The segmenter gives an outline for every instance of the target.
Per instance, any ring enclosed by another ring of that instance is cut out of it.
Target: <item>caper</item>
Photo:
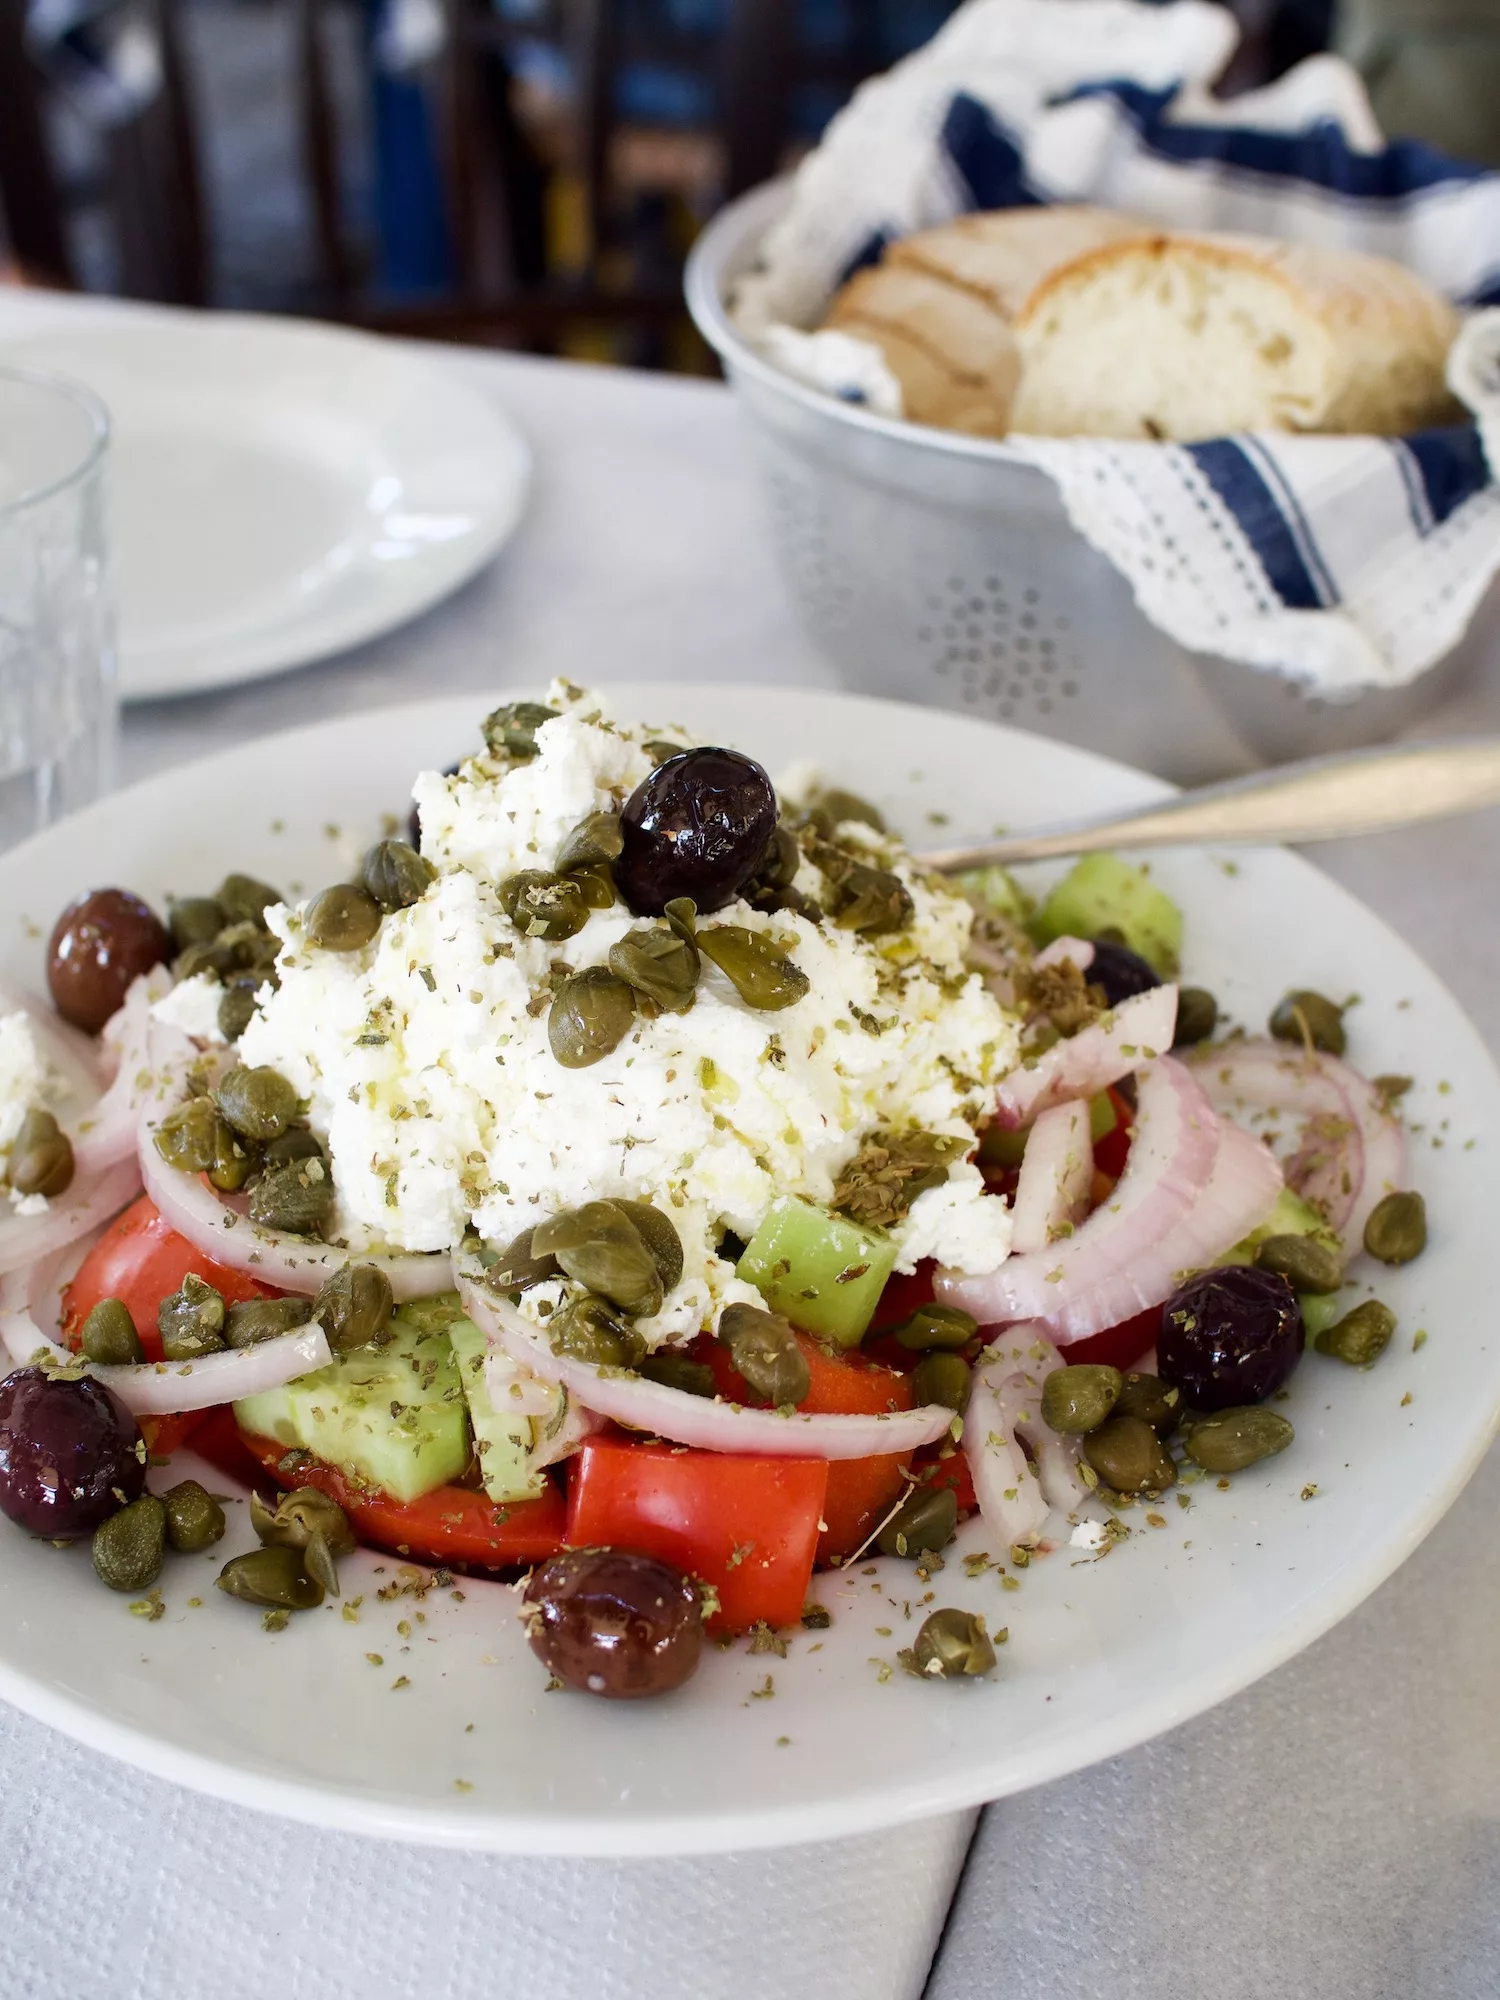
[[[700,955],[695,943],[680,936],[668,925],[643,924],[635,926],[611,946],[608,963],[612,971],[665,1012],[684,1013],[692,1006],[701,967]]]
[[[886,831],[886,823],[879,810],[860,796],[842,788],[833,788],[817,792],[810,807],[810,817],[823,823],[830,833],[846,822],[855,822],[866,825],[878,832]]]
[[[382,1342],[387,1335],[394,1304],[392,1287],[385,1273],[375,1266],[366,1264],[346,1264],[324,1281],[312,1303],[312,1314],[321,1324],[331,1348],[337,1355]]]
[[[283,900],[279,891],[245,874],[232,873],[224,878],[216,892],[216,898],[229,923],[250,922],[264,929],[264,913],[266,908]]]
[[[1413,1191],[1398,1191],[1386,1195],[1373,1209],[1365,1225],[1363,1243],[1367,1252],[1388,1265],[1400,1265],[1410,1262],[1422,1252],[1427,1242],[1425,1203],[1421,1194]]]
[[[8,1178],[12,1191],[21,1196],[40,1195],[50,1198],[63,1194],[73,1181],[75,1166],[72,1144],[49,1111],[31,1108],[25,1115],[10,1152]]]
[[[140,1591],[150,1588],[162,1571],[166,1531],[166,1510],[161,1499],[147,1493],[119,1510],[96,1529],[92,1543],[92,1561],[98,1576],[109,1588],[119,1591]]]
[[[516,761],[528,761],[537,754],[536,732],[547,721],[555,718],[560,712],[546,705],[530,701],[519,701],[498,707],[483,721],[482,732],[487,746],[494,755],[504,755]]]
[[[1186,1454],[1204,1470],[1217,1474],[1235,1473],[1285,1449],[1294,1439],[1294,1428],[1287,1418],[1261,1404],[1226,1409],[1192,1423],[1185,1435]]]
[[[86,1317],[81,1332],[81,1349],[87,1359],[100,1365],[134,1365],[145,1360],[144,1350],[130,1312],[119,1298],[107,1297],[98,1301]]]
[[[191,1098],[162,1119],[156,1129],[155,1142],[157,1149],[168,1164],[183,1171],[197,1173],[206,1171],[215,1162],[217,1130],[222,1121],[212,1097],[203,1095]]]
[[[720,1317],[717,1330],[719,1339],[727,1346],[735,1367],[752,1389],[777,1407],[800,1404],[811,1391],[810,1367],[789,1322],[783,1316],[743,1303],[727,1305]]]
[[[226,985],[218,1004],[216,1025],[229,1043],[237,1042],[255,1015],[258,982],[255,978],[237,979]]]
[[[266,1142],[262,1149],[262,1159],[267,1166],[280,1165],[311,1159],[327,1160],[322,1144],[309,1127],[302,1125],[293,1125],[276,1138]]]
[[[186,947],[174,962],[174,972],[180,982],[204,973],[223,979],[235,970],[236,953],[214,939],[194,943]]]
[[[362,859],[361,874],[363,886],[386,913],[410,907],[420,901],[436,876],[436,868],[409,843],[394,839],[385,839],[370,848]]]
[[[602,1367],[626,1368],[635,1366],[643,1357],[641,1341],[602,1298],[586,1296],[568,1302],[546,1324],[547,1337],[554,1351]]]
[[[298,1109],[297,1093],[291,1084],[273,1068],[236,1065],[227,1072],[218,1084],[215,1095],[219,1108],[233,1129],[243,1137],[259,1142],[277,1138],[287,1129]]]
[[[163,1495],[166,1535],[171,1547],[179,1553],[197,1553],[221,1539],[226,1530],[226,1518],[222,1507],[197,1480],[188,1479],[180,1482]]]
[[[224,1348],[225,1303],[219,1292],[195,1274],[188,1272],[178,1291],[160,1301],[157,1319],[165,1359],[172,1362],[189,1361]]]
[[[675,897],[664,903],[663,916],[673,930],[686,941],[696,943],[697,905],[691,897]]]
[[[934,1302],[917,1309],[908,1320],[895,1330],[895,1338],[904,1349],[916,1352],[936,1350],[956,1351],[968,1345],[977,1334],[977,1320],[961,1309]]]
[[[982,1616],[946,1606],[931,1613],[921,1627],[911,1650],[913,1670],[921,1677],[956,1678],[979,1676],[989,1672],[996,1666],[996,1656]]]
[[[649,1316],[660,1309],[665,1291],[656,1258],[629,1214],[614,1201],[596,1200],[547,1220],[533,1231],[532,1248],[534,1256],[554,1255],[565,1274],[632,1316]]]
[[[528,1226],[486,1264],[486,1282],[496,1291],[520,1291],[558,1276],[561,1268],[553,1256],[536,1257],[532,1249],[533,1228]]]
[[[226,1345],[232,1349],[243,1349],[287,1334],[306,1324],[312,1315],[312,1301],[302,1296],[238,1301],[227,1307],[224,1331]]]
[[[1300,989],[1287,994],[1271,1014],[1269,1024],[1271,1034],[1279,1040],[1302,1046],[1309,1043],[1316,1049],[1337,1056],[1345,1053],[1346,1041],[1341,1008],[1318,992]]]
[[[588,905],[578,884],[572,879],[532,869],[512,876],[501,885],[498,894],[503,909],[521,935],[547,942],[559,942],[576,934],[588,920]]]
[[[246,1186],[259,1163],[253,1150],[237,1137],[223,1117],[216,1122],[214,1138],[214,1157],[207,1171],[210,1184],[224,1192],[238,1192]]]
[[[217,1578],[217,1587],[234,1597],[257,1605],[294,1610],[314,1609],[324,1601],[324,1587],[306,1573],[301,1552],[288,1547],[263,1547],[230,1559]]]
[[[266,972],[273,967],[281,947],[279,941],[256,922],[246,920],[224,928],[212,947],[222,973],[255,971]]]
[[[778,821],[752,879],[755,889],[783,890],[791,887],[800,866],[801,852],[795,836],[783,823]]]
[[[304,924],[305,937],[310,944],[324,950],[346,952],[363,948],[378,934],[382,915],[380,906],[362,885],[338,884],[322,892],[308,907]]]
[[[1182,1398],[1180,1390],[1152,1374],[1133,1372],[1126,1374],[1113,1414],[1134,1416],[1149,1424],[1162,1438],[1170,1435],[1180,1419]]]
[[[331,1214],[334,1197],[333,1182],[322,1159],[310,1158],[267,1169],[251,1189],[248,1210],[254,1223],[283,1232],[307,1235],[317,1234]]]
[[[273,1511],[258,1494],[252,1494],[250,1506],[251,1525],[264,1546],[300,1551],[305,1572],[328,1594],[338,1598],[340,1592],[335,1557],[353,1552],[357,1542],[344,1510],[319,1488],[304,1486],[282,1496]]]
[[[216,897],[189,897],[168,899],[168,926],[175,946],[179,954],[191,946],[213,941],[229,921],[226,911]]]
[[[635,1005],[632,987],[604,966],[593,966],[565,978],[554,997],[548,1019],[549,1046],[554,1057],[563,1067],[576,1068],[591,1066],[612,1053],[633,1026]]]
[[[1218,1024],[1218,1008],[1215,996],[1206,989],[1184,986],[1179,989],[1176,1020],[1173,1043],[1174,1048],[1195,1045],[1210,1038]]]
[[[762,933],[739,925],[721,924],[698,930],[696,943],[730,981],[741,999],[751,1008],[773,1012],[791,1006],[804,997],[811,985],[807,976],[775,941]]]
[[[1388,1345],[1396,1327],[1396,1316],[1382,1302],[1373,1299],[1362,1302],[1315,1336],[1312,1343],[1316,1351],[1330,1355],[1351,1366],[1365,1366],[1375,1361]]]
[[[625,1212],[635,1226],[656,1264],[664,1291],[670,1293],[681,1281],[684,1265],[681,1241],[675,1226],[666,1215],[649,1201],[615,1197],[614,1204]]]
[[[878,935],[904,929],[911,923],[914,913],[913,899],[903,883],[891,872],[856,861],[841,871],[834,911],[834,923],[838,928],[868,935]]]
[[[1098,1430],[1111,1415],[1119,1399],[1123,1385],[1122,1374],[1112,1366],[1083,1364],[1058,1368],[1049,1373],[1042,1384],[1041,1411],[1044,1422],[1054,1431],[1067,1435],[1082,1435]]]
[[[1100,1428],[1085,1435],[1082,1454],[1101,1480],[1120,1493],[1161,1492],[1176,1483],[1176,1468],[1153,1427],[1139,1417],[1111,1415]]]
[[[716,1393],[716,1382],[712,1371],[707,1365],[679,1352],[666,1350],[645,1357],[640,1363],[638,1372],[646,1379],[681,1392],[703,1398],[713,1398]]]
[[[608,864],[600,862],[576,868],[570,871],[568,879],[574,883],[589,910],[607,910],[613,908],[617,900],[617,892],[612,870]]]
[[[968,1364],[958,1355],[950,1352],[934,1351],[927,1354],[911,1372],[910,1383],[916,1402],[921,1405],[943,1405],[961,1414],[967,1406],[971,1385],[971,1371]]]
[[[1342,1260],[1328,1244],[1314,1235],[1272,1235],[1256,1247],[1255,1264],[1261,1269],[1273,1272],[1288,1279],[1299,1293],[1329,1293],[1337,1290],[1343,1282]]]
[[[646,739],[641,745],[642,752],[657,766],[683,753],[684,745],[663,739]]]
[[[598,811],[589,814],[575,826],[563,841],[556,860],[558,874],[567,874],[576,869],[614,862],[622,851],[623,839],[619,815],[613,812]]]
[[[918,1486],[911,1489],[894,1515],[883,1524],[875,1540],[881,1554],[915,1560],[944,1548],[956,1532],[958,1513],[956,1496],[951,1486]]]

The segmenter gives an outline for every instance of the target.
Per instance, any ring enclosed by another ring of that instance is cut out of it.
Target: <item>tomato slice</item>
[[[94,1244],[63,1296],[63,1335],[68,1344],[77,1348],[83,1323],[94,1306],[107,1297],[119,1298],[130,1313],[148,1360],[162,1358],[157,1315],[160,1302],[178,1290],[190,1272],[216,1288],[228,1303],[280,1295],[273,1289],[211,1258],[168,1225],[149,1197],[143,1195],[119,1216]]]
[[[481,1492],[456,1486],[443,1486],[407,1504],[350,1483],[334,1466],[300,1455],[281,1468],[288,1455],[285,1445],[241,1431],[237,1435],[260,1469],[284,1487],[313,1485],[343,1506],[360,1540],[407,1559],[439,1566],[505,1570],[546,1559],[562,1546],[567,1516],[562,1495],[551,1481],[545,1496],[500,1507]],[[205,1455],[222,1465],[214,1445],[223,1445],[222,1434],[205,1442]]]
[[[1100,1364],[1113,1366],[1123,1371],[1130,1369],[1156,1343],[1160,1332],[1162,1307],[1157,1305],[1086,1338],[1069,1343],[1060,1350],[1065,1364]]]
[[[567,1542],[574,1547],[613,1546],[650,1554],[715,1587],[720,1602],[710,1629],[737,1634],[762,1621],[775,1628],[796,1624],[806,1603],[829,1471],[823,1460],[751,1457],[634,1442],[602,1434],[586,1441],[570,1470]]]
[[[149,1454],[161,1457],[168,1457],[183,1444],[200,1427],[208,1413],[200,1410],[156,1416],[144,1416],[138,1419],[138,1425]]]

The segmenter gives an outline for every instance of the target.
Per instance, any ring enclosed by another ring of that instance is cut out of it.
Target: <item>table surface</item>
[[[987,1810],[970,1845],[971,1816],[785,1854],[632,1864],[525,1861],[443,1854],[320,1834],[185,1794],[68,1743],[12,1710],[0,1708],[0,1903],[7,1927],[0,1996],[263,1994],[277,1967],[296,1964],[305,1991],[373,2000],[424,1990],[668,2000],[677,1992],[739,2000],[785,1988],[909,2000],[948,2000],[1000,1987],[1014,2000],[1073,1994],[1164,2000],[1211,1991],[1224,2000],[1320,1990],[1326,2000],[1493,2000],[1500,1978],[1500,1708],[1491,1695],[1500,1628],[1500,1453],[1492,1452],[1457,1506],[1406,1566],[1342,1626],[1254,1688],[1143,1749]],[[422,621],[338,661],[226,693],[132,710],[123,728],[122,777],[132,779],[237,739],[372,705],[550,677],[836,682],[800,630],[776,569],[750,447],[727,393],[716,386],[473,353],[451,353],[448,364],[507,409],[532,439],[538,468],[530,516],[496,566]],[[1317,853],[1318,861],[1392,923],[1445,977],[1493,1047],[1500,1046],[1500,929],[1490,919],[1500,813]],[[1424,735],[1500,728],[1500,667],[1424,726]],[[34,329],[59,303],[0,295],[0,333]]]

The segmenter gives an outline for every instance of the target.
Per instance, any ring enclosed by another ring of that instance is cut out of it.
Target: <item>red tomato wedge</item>
[[[288,1457],[285,1445],[247,1433],[235,1433],[258,1466],[284,1488],[313,1485],[343,1506],[360,1540],[410,1560],[440,1566],[507,1570],[545,1559],[562,1546],[567,1513],[560,1491],[550,1482],[546,1496],[499,1507],[482,1492],[455,1486],[444,1486],[406,1504],[351,1484],[334,1467],[300,1456],[283,1472],[280,1463]],[[224,1466],[218,1451],[224,1441],[221,1434],[196,1444],[213,1463]]]
[[[1114,1366],[1122,1371],[1130,1370],[1157,1341],[1160,1332],[1162,1307],[1157,1305],[1088,1337],[1073,1342],[1060,1349],[1064,1364],[1098,1364]]]
[[[1115,1114],[1116,1124],[1096,1143],[1093,1150],[1096,1169],[1116,1181],[1122,1172],[1129,1152],[1135,1112],[1128,1101],[1112,1086],[1107,1092]]]
[[[574,1547],[613,1546],[651,1555],[714,1587],[720,1601],[710,1629],[740,1634],[761,1620],[774,1628],[796,1624],[806,1604],[829,1470],[822,1460],[748,1457],[636,1442],[606,1435],[588,1439],[570,1467],[567,1542]]]
[[[97,1240],[63,1295],[63,1336],[76,1349],[87,1314],[105,1297],[119,1298],[131,1315],[148,1360],[162,1359],[157,1315],[160,1302],[178,1290],[190,1272],[212,1285],[228,1303],[279,1295],[276,1290],[213,1260],[167,1224],[149,1197],[142,1196],[120,1215]]]

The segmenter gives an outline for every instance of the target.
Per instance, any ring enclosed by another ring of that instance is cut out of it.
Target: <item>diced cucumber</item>
[[[1168,896],[1151,881],[1145,870],[1107,852],[1082,857],[1048,895],[1035,922],[1034,932],[1043,943],[1065,935],[1092,938],[1111,927],[1121,933],[1127,946],[1149,962],[1163,978],[1176,977],[1180,962],[1183,929],[1181,912]]]
[[[1117,1128],[1119,1119],[1114,1102],[1106,1090],[1089,1099],[1091,1143],[1096,1145]]]
[[[233,1404],[234,1417],[240,1428],[255,1435],[278,1442],[290,1448],[299,1446],[301,1442],[293,1419],[289,1383]]]
[[[1317,1237],[1336,1253],[1342,1250],[1339,1238],[1328,1228],[1322,1216],[1292,1190],[1283,1187],[1266,1219],[1217,1261],[1221,1264],[1251,1264],[1259,1245],[1273,1236],[1295,1235]]]
[[[783,1198],[774,1203],[739,1259],[736,1276],[759,1289],[771,1309],[781,1313],[795,1325],[846,1349],[859,1344],[895,1263],[896,1245],[883,1232],[864,1228],[800,1198]]]
[[[1035,910],[1034,900],[1023,890],[1007,869],[997,864],[960,873],[955,879],[957,885],[969,899],[985,909],[1022,927],[1028,924]]]
[[[1346,1303],[1339,1293],[1309,1294],[1298,1294],[1307,1343],[1310,1347],[1319,1335],[1345,1315]]]
[[[482,1483],[489,1498],[501,1504],[539,1496],[546,1487],[545,1475],[528,1464],[535,1436],[531,1416],[498,1412],[490,1395],[485,1372],[490,1353],[483,1331],[465,1315],[452,1320],[448,1332],[472,1427]]]

